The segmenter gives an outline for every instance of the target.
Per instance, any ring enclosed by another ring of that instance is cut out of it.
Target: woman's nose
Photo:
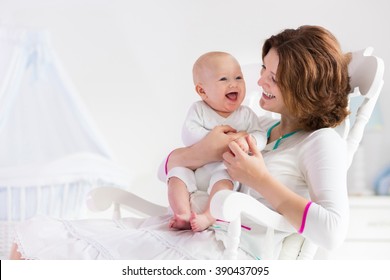
[[[258,80],[257,83],[260,87],[261,86],[263,85],[263,80],[261,75],[260,75]]]

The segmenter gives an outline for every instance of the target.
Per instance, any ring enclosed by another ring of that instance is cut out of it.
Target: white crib
[[[0,200],[0,259],[6,259],[14,236],[13,230],[16,224],[39,214],[62,218],[78,218],[82,216],[87,192],[95,187],[108,185],[123,188],[129,184],[127,173],[113,162],[111,153],[83,104],[50,44],[49,34],[45,31],[20,29],[0,26]]]
[[[38,215],[50,216],[55,218],[76,219],[85,217],[87,210],[85,203],[88,192],[94,188],[103,186],[107,187],[124,188],[127,186],[129,180],[124,171],[108,159],[101,156],[86,153],[68,156],[44,165],[26,168],[0,169],[0,259],[8,259],[10,248],[14,238],[14,228],[20,222]],[[19,173],[20,179],[15,175]]]

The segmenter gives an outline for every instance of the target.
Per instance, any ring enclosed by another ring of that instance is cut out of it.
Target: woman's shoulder
[[[312,149],[318,150],[322,149],[331,150],[337,150],[341,151],[346,149],[346,142],[336,130],[332,128],[323,128],[314,131],[305,133],[304,139],[302,141],[302,145],[306,147],[311,150]]]
[[[334,139],[335,141],[339,140],[343,140],[343,139],[339,133],[333,128],[322,128],[308,133],[308,139]]]

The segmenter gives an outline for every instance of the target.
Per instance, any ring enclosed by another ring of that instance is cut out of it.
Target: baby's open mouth
[[[230,100],[234,101],[237,100],[238,96],[238,92],[233,92],[226,94],[226,97]]]

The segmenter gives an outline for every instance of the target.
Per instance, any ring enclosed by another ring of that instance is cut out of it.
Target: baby
[[[182,136],[185,145],[190,146],[206,136],[217,125],[229,125],[237,131],[245,131],[253,137],[259,149],[265,148],[266,140],[266,133],[261,128],[257,116],[249,107],[241,105],[245,97],[246,90],[244,78],[238,61],[230,54],[223,52],[208,52],[197,59],[193,67],[193,79],[196,91],[202,100],[194,103],[189,111],[183,127]],[[177,229],[191,229],[195,231],[203,231],[216,221],[209,212],[210,200],[217,191],[225,189],[237,190],[239,184],[230,178],[222,162],[208,164],[194,171],[183,167],[172,168],[167,175],[168,181],[168,199],[174,215],[168,226]],[[209,201],[204,212],[198,214],[192,211],[190,205],[190,194],[198,190],[207,191],[209,195]],[[249,148],[244,136],[235,140],[246,153]]]

